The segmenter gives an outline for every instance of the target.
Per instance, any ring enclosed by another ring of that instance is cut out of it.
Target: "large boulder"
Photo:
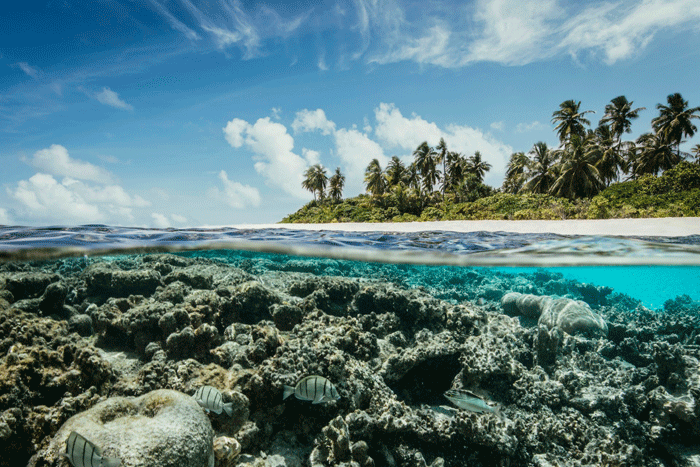
[[[538,319],[538,325],[551,329],[558,329],[572,335],[577,334],[583,334],[593,336],[607,336],[608,328],[602,317],[594,312],[587,303],[579,300],[546,296],[539,296],[512,292],[503,296],[501,303],[505,313],[512,314],[521,314],[531,318]]]
[[[29,463],[29,467],[41,465],[54,465],[56,460],[65,449],[65,442],[72,430],[80,433],[97,446],[102,448],[106,456],[121,458],[122,467],[212,467],[214,462],[213,440],[214,434],[209,418],[193,398],[180,392],[169,390],[156,390],[136,398],[112,397],[70,418],[59,430],[47,448],[36,455]]]

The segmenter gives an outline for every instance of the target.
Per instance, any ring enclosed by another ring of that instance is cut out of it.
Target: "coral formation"
[[[378,264],[213,250],[208,252],[119,256],[31,263],[0,264],[0,452],[15,452],[15,462],[0,455],[0,465],[60,466],[57,455],[70,430],[88,429],[90,440],[123,457],[125,466],[151,465],[284,466],[375,466],[606,465],[631,466],[693,465],[700,443],[700,304],[682,295],[655,312],[608,288],[577,283],[547,271],[512,275],[489,269]],[[341,399],[315,405],[292,398],[283,401],[284,389],[309,375],[321,375],[334,385]],[[503,418],[448,407],[447,389],[466,389],[500,405]],[[202,385],[217,387],[233,415],[205,413],[190,396]]]

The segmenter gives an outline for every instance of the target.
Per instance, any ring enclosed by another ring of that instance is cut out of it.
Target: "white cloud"
[[[492,122],[490,125],[490,127],[494,130],[499,131],[503,131],[505,127],[505,125],[504,121],[500,121],[496,122]]]
[[[167,217],[165,215],[158,213],[152,213],[151,216],[153,220],[153,226],[157,228],[167,228],[171,226],[171,224]]]
[[[171,218],[172,218],[174,222],[181,224],[185,224],[187,222],[187,218],[181,215],[175,214],[171,214]]]
[[[53,144],[48,148],[37,151],[30,162],[32,166],[53,175],[65,176],[84,180],[88,180],[100,183],[109,183],[113,178],[111,174],[107,171],[90,163],[71,158],[68,153],[67,149],[61,145]]]
[[[328,71],[329,69],[328,65],[326,63],[325,57],[325,53],[322,53],[319,57],[317,64],[317,67],[322,71]]]
[[[13,223],[10,219],[10,217],[6,209],[2,208],[0,208],[0,225],[12,225]]]
[[[7,188],[8,195],[23,204],[30,212],[31,217],[48,220],[57,221],[64,225],[68,223],[91,223],[103,221],[105,217],[96,205],[89,203],[81,196],[70,188],[71,183],[70,179],[65,183],[59,183],[49,174],[38,173],[27,180],[20,180],[15,189]]]
[[[293,153],[294,141],[284,125],[271,121],[269,117],[259,119],[253,126],[241,119],[234,119],[228,122],[225,128],[223,129],[226,139],[232,147],[239,148],[244,145],[254,153],[256,162],[254,166],[257,172],[265,177],[270,185],[277,187],[292,195],[301,199],[308,199],[308,193],[301,188],[303,173],[307,166],[307,162],[300,155]]]
[[[365,170],[372,159],[377,158],[382,168],[386,168],[388,160],[379,144],[371,139],[365,134],[355,129],[340,129],[334,133],[337,156],[342,160],[344,169],[346,174],[346,196],[352,196],[359,193],[364,192],[364,174]]]
[[[484,176],[487,183],[500,187],[508,159],[512,152],[512,148],[480,130],[464,125],[451,124],[442,129],[434,122],[429,122],[415,114],[408,118],[404,117],[394,104],[381,103],[375,110],[375,115],[377,122],[375,133],[379,139],[391,147],[399,147],[411,152],[425,140],[432,146],[438,145],[440,138],[444,138],[449,150],[460,152],[466,156],[472,156],[476,150],[480,151],[484,160],[492,165],[492,169]]]
[[[20,68],[23,72],[32,78],[38,78],[39,74],[39,70],[36,68],[31,66],[26,62],[19,62],[15,64],[15,66]]]
[[[313,111],[306,109],[304,109],[296,113],[296,116],[291,126],[295,133],[306,132],[311,132],[319,129],[323,135],[329,135],[335,131],[335,123],[327,119],[325,113],[322,109],[317,109]]]
[[[65,148],[59,145],[52,146],[36,152],[30,162],[34,166],[43,170],[26,180],[20,180],[15,187],[6,187],[7,194],[21,205],[20,216],[38,223],[59,223],[64,225],[91,222],[106,222],[117,225],[123,225],[134,221],[134,209],[150,206],[150,202],[137,195],[131,195],[121,186],[114,184],[110,173],[89,163],[72,159]],[[54,176],[62,176],[60,183]]]
[[[133,110],[133,106],[120,99],[117,93],[113,91],[108,87],[104,87],[102,91],[93,95],[100,103],[124,110]]]
[[[281,116],[281,112],[282,112],[281,108],[277,107],[273,107],[271,110],[272,116],[275,120],[279,120]]]
[[[163,6],[156,0],[151,0],[150,2],[162,16],[164,16],[172,28],[177,31],[185,35],[188,39],[193,40],[199,40],[200,38],[198,34],[179,20],[172,14]]]
[[[550,127],[537,121],[534,121],[529,123],[518,123],[516,126],[516,132],[521,133],[538,130],[544,130]]]
[[[261,198],[258,189],[249,185],[244,185],[240,183],[229,180],[227,173],[223,169],[218,176],[223,185],[223,191],[215,187],[209,189],[208,196],[212,198],[220,201],[236,209],[242,209],[249,206],[256,207],[260,205]]]
[[[380,103],[379,107],[375,108],[375,117],[377,122],[375,133],[379,139],[386,143],[390,147],[399,147],[412,151],[420,144],[425,141],[432,145],[436,145],[442,135],[441,131],[435,123],[431,123],[414,114],[410,119],[404,117],[398,108],[393,104]]]
[[[311,150],[306,148],[302,148],[302,155],[309,165],[314,165],[320,163],[320,153],[317,151]]]

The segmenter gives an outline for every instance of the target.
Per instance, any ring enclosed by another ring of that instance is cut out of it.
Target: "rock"
[[[238,457],[241,451],[241,445],[235,438],[223,436],[219,436],[213,440],[213,450],[215,455],[217,467],[226,467],[232,465],[234,460]]]
[[[89,296],[102,297],[127,297],[130,295],[138,295],[149,296],[153,294],[158,286],[162,285],[160,274],[156,271],[148,269],[124,270],[116,269],[108,267],[101,263],[97,263],[90,266],[84,273],[87,289],[86,291]]]
[[[60,280],[60,276],[56,274],[50,274],[37,272],[33,273],[22,272],[9,275],[5,279],[5,284],[4,288],[11,293],[14,301],[29,298],[37,298],[41,296],[49,285]]]
[[[298,306],[287,304],[275,304],[271,307],[273,320],[278,329],[282,331],[291,331],[296,324],[300,323],[303,317],[303,311]]]
[[[89,315],[85,314],[78,314],[71,317],[68,322],[68,329],[72,332],[77,332],[81,336],[85,337],[90,336],[93,332],[93,326],[92,319]]]
[[[68,294],[68,290],[65,284],[58,282],[54,282],[47,286],[41,298],[39,307],[45,315],[58,314],[62,312],[64,303]]]
[[[190,325],[181,331],[170,334],[166,341],[166,347],[169,358],[176,360],[187,358],[193,355],[195,348],[195,336],[194,331]]]
[[[557,328],[571,335],[580,334],[595,336],[607,336],[608,328],[603,318],[591,310],[587,303],[579,300],[541,296],[512,292],[502,296],[501,303],[504,311],[508,314],[522,314],[528,317],[538,319],[538,324],[543,325],[550,329]]]
[[[47,448],[41,451],[30,462],[28,467],[40,466],[44,462],[53,462],[65,448],[65,442],[71,431],[76,431],[104,450],[105,455],[120,458],[124,467],[210,467],[213,463],[213,431],[209,419],[193,398],[180,392],[169,390],[156,390],[137,398],[112,397],[70,418],[58,431]]]

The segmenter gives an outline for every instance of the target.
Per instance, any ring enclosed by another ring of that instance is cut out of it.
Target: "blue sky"
[[[634,0],[565,2],[560,0],[390,1],[366,0],[253,2],[233,0],[118,0],[2,3],[0,13],[0,224],[39,225],[105,224],[156,227],[179,227],[276,222],[313,198],[301,188],[302,173],[309,164],[320,162],[331,172],[338,166],[347,177],[346,196],[363,192],[362,172],[375,156],[384,166],[392,154],[410,162],[413,149],[425,139],[434,146],[444,136],[449,148],[470,155],[477,149],[493,167],[485,182],[500,187],[510,153],[530,150],[537,140],[557,146],[550,115],[566,99],[580,100],[596,126],[609,100],[621,94],[645,109],[634,123],[629,139],[649,130],[658,103],[664,103],[668,94],[679,91],[692,107],[700,105],[700,3],[696,0]],[[683,148],[700,142],[697,133]]]

